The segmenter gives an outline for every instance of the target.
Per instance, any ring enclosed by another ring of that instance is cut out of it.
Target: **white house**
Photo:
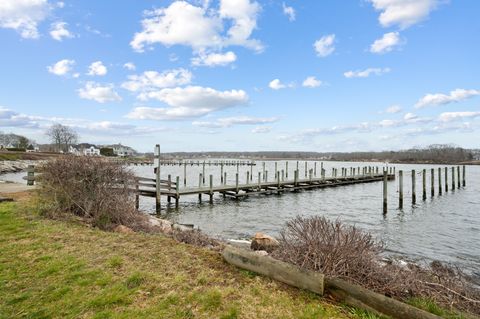
[[[120,144],[111,145],[111,147],[113,150],[114,154],[120,157],[123,157],[132,156],[135,154],[135,150],[128,146],[125,146],[119,143]]]
[[[68,153],[78,156],[80,156],[82,153],[75,147],[71,145],[69,147]]]
[[[90,146],[89,148],[85,148],[83,151],[85,156],[100,156],[100,149],[95,148],[94,146]]]

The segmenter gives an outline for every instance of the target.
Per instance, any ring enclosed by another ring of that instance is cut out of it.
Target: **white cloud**
[[[322,81],[318,80],[315,76],[309,76],[303,81],[302,86],[312,88],[318,87],[322,85]]]
[[[325,57],[329,55],[334,52],[335,48],[334,44],[335,40],[335,36],[334,34],[330,34],[322,37],[314,43],[314,47],[316,52],[319,57]]]
[[[397,105],[393,105],[389,107],[384,111],[387,113],[389,113],[393,114],[398,113],[402,111],[402,108],[399,106]]]
[[[95,61],[97,62],[93,62],[89,67],[88,73],[87,74],[91,76],[102,76],[106,75],[108,71],[106,66],[104,65],[103,65],[102,61]]]
[[[0,28],[6,28],[13,29],[20,33],[21,37],[26,38],[32,38],[34,39],[39,37],[38,28],[38,24],[44,20],[45,20],[51,10],[51,6],[47,0],[2,0],[0,3]]]
[[[51,73],[60,76],[67,75],[72,69],[75,62],[74,60],[64,59],[63,59],[50,66],[47,66],[47,70]]]
[[[456,120],[461,120],[467,118],[471,118],[480,117],[480,112],[476,111],[478,112],[445,112],[440,114],[439,116],[439,120],[443,122],[448,122]]]
[[[388,32],[390,33],[385,33],[382,37],[382,38],[375,40],[373,44],[370,47],[370,52],[380,54],[386,53],[391,51],[396,47],[401,45],[402,43],[400,36],[398,32]]]
[[[283,13],[288,17],[289,21],[295,21],[296,17],[295,10],[293,7],[289,6],[286,5],[285,2],[282,3]]]
[[[437,0],[369,0],[377,11],[381,11],[379,18],[380,24],[384,27],[389,27],[395,25],[397,25],[404,29],[425,19],[433,9],[435,9],[439,1]]]
[[[454,102],[458,102],[480,94],[480,90],[476,90],[472,89],[469,90],[465,89],[456,89],[447,94],[438,93],[436,94],[427,94],[423,97],[415,104],[415,108],[421,108],[429,106],[440,105],[446,104]]]
[[[267,133],[271,131],[271,127],[265,126],[258,126],[254,128],[250,131],[253,133],[258,134]]]
[[[191,124],[199,127],[214,128],[221,128],[230,127],[236,125],[253,125],[266,124],[276,122],[280,119],[278,117],[262,118],[247,116],[238,116],[236,117],[221,118],[214,121],[196,121]]]
[[[73,38],[74,36],[67,28],[68,23],[60,21],[51,24],[50,34],[52,38],[58,41],[62,41],[64,37],[65,38]]]
[[[77,91],[80,97],[84,99],[93,100],[100,103],[112,102],[117,101],[121,101],[122,99],[114,89],[113,84],[107,84],[103,85],[93,82],[87,82],[84,88],[81,88]]]
[[[189,46],[196,50],[208,48],[218,49],[230,45],[240,45],[260,51],[264,48],[258,40],[250,39],[251,34],[256,27],[256,20],[261,6],[256,2],[250,2],[250,0],[220,0],[220,9],[208,8],[209,3],[204,3],[204,6],[196,6],[185,1],[175,1],[167,7],[146,12],[146,17],[142,21],[142,31],[135,34],[133,39],[130,43],[133,49],[140,52],[144,51],[146,45],[160,43],[166,46],[181,45]],[[224,24],[229,27],[225,32]]]
[[[209,53],[211,54],[200,53],[199,56],[192,58],[192,64],[196,66],[207,66],[211,67],[218,66],[225,66],[236,61],[237,57],[234,52],[230,51],[223,54],[221,53]]]
[[[279,79],[274,79],[269,83],[269,87],[274,90],[277,90],[282,89],[288,87],[285,84],[281,83]]]
[[[404,116],[404,120],[409,121],[409,120],[413,120],[418,118],[418,116],[412,113],[406,113]]]
[[[176,86],[190,84],[193,76],[191,72],[185,69],[180,68],[180,69],[167,70],[161,73],[154,71],[146,71],[139,75],[132,75],[128,76],[128,80],[122,84],[122,88],[126,89],[133,92],[140,92],[138,98],[145,99],[144,94],[168,87],[174,87]]]
[[[128,62],[124,64],[123,67],[128,70],[132,71],[136,70],[136,68],[135,64],[131,62]]]
[[[128,118],[135,119],[168,120],[176,120],[194,118],[206,115],[216,111],[244,104],[248,102],[248,96],[245,91],[241,90],[219,91],[208,87],[192,86],[188,86],[184,88],[168,88],[157,91],[145,93],[145,99],[156,99],[165,103],[170,107],[166,108],[137,107],[127,115]]]
[[[383,74],[387,73],[391,71],[390,68],[369,68],[364,70],[348,71],[343,74],[347,78],[364,78],[368,77],[372,74],[379,76]]]

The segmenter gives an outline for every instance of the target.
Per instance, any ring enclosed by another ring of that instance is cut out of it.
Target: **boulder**
[[[148,216],[150,225],[156,227],[158,227],[162,233],[169,234],[172,232],[172,224],[170,221],[154,217],[155,216]]]
[[[254,237],[252,239],[251,245],[251,249],[257,251],[257,250],[261,250],[265,251],[269,253],[273,251],[276,247],[278,247],[279,243],[276,239],[268,235],[266,235],[262,233],[256,233]]]
[[[119,225],[114,228],[114,232],[126,234],[131,234],[135,233],[132,229],[126,226],[122,225]]]

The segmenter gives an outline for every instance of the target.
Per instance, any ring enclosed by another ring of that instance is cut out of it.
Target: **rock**
[[[252,240],[251,245],[251,249],[256,251],[259,250],[263,250],[269,253],[273,251],[276,247],[278,247],[279,243],[276,239],[270,236],[266,235],[262,233],[256,233]]]
[[[255,254],[262,256],[267,256],[269,255],[267,251],[263,250],[257,250],[259,251],[255,251]]]
[[[241,248],[249,250],[251,246],[251,241],[249,240],[244,240],[232,239],[228,239],[227,241],[230,245]]]
[[[149,216],[149,221],[150,225],[155,227],[159,227],[161,232],[166,234],[170,234],[172,231],[172,224],[170,221],[162,219],[157,218],[153,216]]]
[[[119,225],[114,228],[114,232],[126,234],[131,234],[135,233],[132,229],[126,226],[122,225]]]

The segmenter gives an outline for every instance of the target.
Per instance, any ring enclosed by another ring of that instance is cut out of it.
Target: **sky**
[[[22,134],[40,143],[48,143],[45,131],[54,123],[66,124],[79,133],[80,141],[100,144],[123,143],[141,151],[152,151],[155,144],[161,144],[162,151],[365,151],[394,150],[438,144],[454,144],[470,148],[480,148],[480,19],[480,0],[285,0],[222,0],[218,1],[106,0],[0,0],[0,131]]]

